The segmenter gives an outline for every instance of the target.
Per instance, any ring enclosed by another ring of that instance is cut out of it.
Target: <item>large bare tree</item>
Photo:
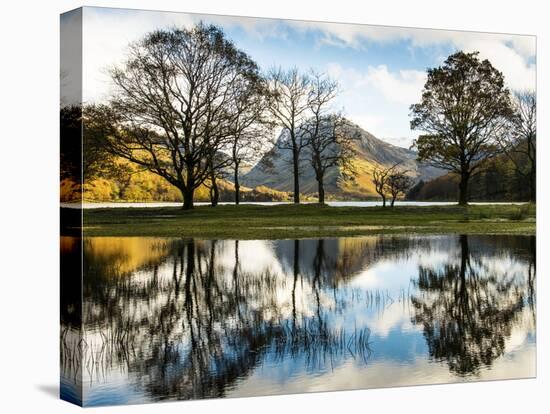
[[[420,102],[411,106],[411,129],[425,132],[415,140],[414,145],[418,151],[418,160],[455,173],[460,177],[458,202],[462,205],[466,205],[468,200],[468,184],[471,177],[483,166],[483,162],[498,153],[498,137],[504,132],[507,123],[513,113],[510,100],[510,94],[504,83],[504,78],[501,72],[494,68],[488,60],[480,60],[477,53],[465,53],[460,51],[448,57],[442,66],[428,70],[427,77]]]
[[[318,185],[318,202],[323,205],[325,201],[325,194],[324,181],[326,172],[333,167],[339,168],[341,176],[344,180],[348,180],[353,179],[355,171],[353,162],[353,158],[356,153],[354,145],[354,137],[348,134],[346,129],[348,122],[340,113],[334,113],[326,116],[321,119],[321,124],[316,133],[308,137],[308,150],[310,154],[310,163],[315,173],[316,180]]]
[[[501,136],[500,145],[507,156],[514,165],[517,173],[528,180],[529,186],[529,201],[536,202],[536,95],[534,91],[516,91],[512,102],[515,115],[512,119],[511,128],[506,133]]]
[[[237,96],[231,109],[230,137],[227,148],[231,161],[233,172],[233,179],[235,190],[235,204],[240,204],[240,170],[243,163],[251,163],[258,160],[267,149],[270,141],[273,123],[269,118],[267,107],[268,99],[267,95],[268,91],[265,82],[250,82],[243,80],[237,91]]]
[[[283,131],[277,143],[278,149],[289,150],[291,154],[294,185],[294,203],[300,203],[300,187],[299,183],[300,169],[300,157],[302,150],[307,145],[305,137],[301,130],[304,123],[310,115],[310,102],[311,78],[306,74],[302,74],[296,67],[285,71],[280,68],[269,71],[268,76],[269,97],[268,106],[271,114]]]
[[[333,167],[339,167],[345,179],[350,178],[353,172],[352,158],[355,154],[353,146],[353,138],[345,132],[346,121],[340,113],[331,112],[331,104],[338,92],[338,83],[327,76],[313,71],[310,77],[311,86],[309,100],[311,117],[303,124],[301,133],[305,138],[304,142],[309,156],[309,161],[315,173],[315,177],[318,184],[318,202],[323,205],[325,201],[324,176],[327,170]]]
[[[227,157],[218,156],[226,145],[231,132],[231,108],[237,96],[236,84],[244,80],[251,82],[260,82],[259,70],[255,62],[225,37],[221,29],[200,23],[191,28],[155,31],[129,46],[128,58],[124,64],[111,70],[115,91],[108,107],[97,111],[111,121],[108,140],[111,151],[161,176],[180,190],[184,200],[183,209],[192,209],[194,190],[227,164]]]

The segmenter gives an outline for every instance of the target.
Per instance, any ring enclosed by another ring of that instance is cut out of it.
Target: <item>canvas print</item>
[[[536,377],[536,40],[535,36],[86,7],[61,14],[60,192],[61,196],[61,398],[83,406],[111,405],[527,378]]]

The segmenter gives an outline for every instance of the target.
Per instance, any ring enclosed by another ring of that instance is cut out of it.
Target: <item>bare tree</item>
[[[395,169],[396,165],[387,177],[386,182],[387,191],[391,196],[391,202],[390,206],[393,207],[396,200],[399,196],[404,195],[412,187],[413,183],[413,179],[407,175],[407,171],[403,170],[399,170]]]
[[[312,116],[304,123],[300,132],[304,136],[310,163],[315,173],[315,177],[318,184],[318,200],[321,205],[325,203],[324,177],[327,170],[332,167],[340,167],[345,179],[350,178],[353,172],[353,166],[351,161],[355,153],[352,144],[352,138],[345,134],[346,121],[340,113],[329,113],[331,102],[336,96],[338,91],[338,83],[323,74],[312,72],[311,77],[311,87],[309,100]]]
[[[381,196],[383,205],[381,206],[386,207],[387,189],[387,180],[391,170],[382,166],[378,166],[373,169],[372,176],[372,180],[375,186],[375,191]]]
[[[294,203],[300,203],[300,198],[299,178],[300,172],[300,154],[306,143],[305,137],[301,132],[301,127],[309,116],[310,102],[309,102],[311,86],[311,80],[309,76],[301,74],[296,67],[286,71],[280,69],[272,69],[268,74],[269,99],[268,104],[269,109],[279,126],[283,128],[283,133],[277,142],[278,148],[291,151],[294,183]]]
[[[405,170],[399,170],[398,168],[401,163],[400,161],[388,167],[380,166],[374,167],[372,174],[372,180],[375,187],[375,191],[381,196],[383,204],[382,206],[386,208],[386,202],[388,197],[391,197],[391,206],[393,207],[396,198],[410,187],[411,183],[408,178]]]
[[[266,149],[270,140],[273,124],[268,117],[268,111],[266,110],[268,99],[267,95],[268,91],[265,82],[242,82],[238,91],[238,97],[235,101],[232,107],[232,121],[230,127],[230,138],[228,146],[228,152],[231,158],[233,173],[233,179],[235,190],[235,204],[240,204],[240,168],[243,162],[252,162],[258,160],[260,156]]]
[[[341,114],[336,113],[325,116],[321,121],[321,125],[316,133],[309,138],[308,150],[310,153],[310,163],[315,173],[316,180],[318,185],[318,202],[324,205],[325,199],[324,178],[328,169],[332,167],[338,167],[344,180],[348,180],[353,179],[355,171],[352,160],[356,153],[353,143],[355,139],[346,133],[347,121],[343,118]]]
[[[164,178],[181,191],[184,200],[183,208],[192,209],[194,190],[213,176],[212,171],[219,171],[227,165],[227,158],[217,156],[227,143],[230,133],[231,115],[230,108],[236,97],[236,83],[245,79],[249,82],[260,81],[259,70],[255,62],[225,37],[221,29],[201,23],[189,29],[159,30],[148,34],[141,40],[130,45],[128,58],[124,65],[112,69],[111,74],[116,90],[109,106],[93,111],[92,115],[107,115],[110,125],[100,120],[109,132],[108,141],[112,152],[133,162]]]
[[[207,180],[204,181],[204,185],[209,189],[211,206],[216,207],[219,202],[220,192],[218,182],[218,180],[226,178],[227,173],[226,169],[231,163],[231,158],[221,151],[213,149],[207,157],[207,167],[208,173]]]
[[[528,180],[529,184],[529,201],[536,202],[536,96],[534,91],[523,91],[521,92],[515,92],[512,104],[515,115],[512,119],[511,128],[506,133],[502,135],[499,142],[504,152],[514,165],[517,173]]]

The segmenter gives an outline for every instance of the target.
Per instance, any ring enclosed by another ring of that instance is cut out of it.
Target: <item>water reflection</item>
[[[65,382],[82,380],[86,405],[281,393],[442,382],[489,378],[499,372],[502,378],[534,375],[535,310],[535,239],[527,237],[435,236],[429,237],[377,236],[342,239],[258,241],[216,241],[140,238],[85,238],[82,242],[84,275],[81,340],[78,347],[67,345],[65,360],[81,363],[65,365]],[[74,309],[69,296],[62,303],[64,334],[73,329]],[[68,237],[64,242],[68,246],[80,245]],[[76,250],[68,248],[67,255],[75,255]],[[529,361],[520,366],[520,357]]]
[[[530,293],[525,287],[517,284],[517,275],[512,271],[499,272],[494,268],[495,264],[487,260],[483,254],[470,254],[468,236],[462,234],[459,238],[460,249],[456,261],[448,263],[441,267],[437,268],[420,265],[418,274],[418,278],[414,283],[419,290],[411,299],[415,309],[414,322],[422,326],[428,344],[430,356],[436,359],[446,361],[450,370],[460,375],[477,374],[481,367],[491,366],[494,360],[504,354],[506,342],[518,317],[522,316],[522,311]],[[532,270],[528,269],[528,281],[532,281]]]

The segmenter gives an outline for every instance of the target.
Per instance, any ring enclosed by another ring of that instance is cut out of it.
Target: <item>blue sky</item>
[[[397,145],[408,147],[419,132],[409,130],[409,106],[419,100],[427,68],[439,65],[450,54],[457,50],[478,51],[504,74],[510,89],[535,89],[536,78],[535,37],[527,36],[346,24],[192,14],[101,8],[85,8],[83,18],[83,99],[87,102],[97,102],[108,98],[111,85],[105,69],[122,61],[128,43],[155,29],[177,26],[190,26],[199,21],[214,23],[222,27],[229,38],[256,60],[265,71],[272,66],[297,67],[304,70],[313,69],[327,73],[339,82],[341,92],[334,105],[336,109],[342,109],[347,117],[378,137]],[[68,27],[71,23],[71,15],[61,19]]]

